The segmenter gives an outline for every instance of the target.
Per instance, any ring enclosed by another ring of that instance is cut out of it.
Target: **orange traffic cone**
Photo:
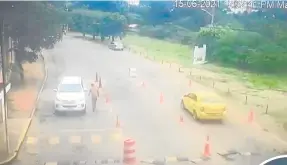
[[[207,157],[211,156],[210,150],[209,137],[208,135],[206,138],[206,140],[204,148],[203,157]]]
[[[163,94],[161,92],[160,97],[160,101],[159,99],[161,105],[163,102]]]
[[[99,79],[99,88],[102,88],[101,76]]]
[[[110,100],[109,96],[106,96],[106,100],[105,101],[107,105],[110,101]]]
[[[145,82],[143,81],[141,85],[143,87],[145,87]]]
[[[248,118],[248,122],[251,123],[253,122],[254,118],[254,112],[251,110],[250,110]]]
[[[191,80],[189,80],[189,87],[191,87]]]
[[[180,119],[180,123],[183,123],[183,116],[181,114]]]

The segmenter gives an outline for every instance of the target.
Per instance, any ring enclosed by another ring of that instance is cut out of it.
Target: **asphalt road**
[[[115,164],[122,159],[123,151],[123,140],[130,137],[136,141],[136,155],[138,161],[143,160],[156,159],[161,160],[167,157],[181,156],[196,159],[202,155],[204,147],[206,136],[210,137],[212,160],[197,164],[217,165],[256,164],[272,155],[266,152],[264,155],[245,158],[236,157],[236,161],[226,161],[215,153],[232,149],[236,149],[242,152],[265,152],[268,147],[257,140],[245,130],[229,121],[223,123],[199,123],[194,121],[189,114],[180,109],[180,100],[182,95],[192,90],[208,90],[195,82],[189,90],[185,82],[173,78],[173,73],[168,73],[161,65],[134,55],[126,51],[111,51],[104,46],[80,39],[69,35],[52,50],[50,50],[47,58],[48,76],[47,82],[41,95],[39,104],[34,119],[18,157],[14,165],[34,165],[43,164],[50,165],[87,164],[91,165],[106,159],[114,160]],[[53,114],[53,100],[56,95],[53,91],[62,76],[82,76],[87,87],[96,78],[96,72],[102,77],[103,89],[101,93],[98,108],[98,113],[91,112],[90,100],[87,95],[88,106],[86,115],[71,115],[57,116]],[[133,78],[129,76],[129,68],[136,68],[137,77]],[[116,115],[120,122],[120,128],[116,128]],[[163,93],[163,103],[160,104],[160,93]],[[106,97],[110,97],[110,104],[105,102]],[[145,87],[141,86],[141,82],[145,82]],[[180,116],[184,118],[180,123]]]

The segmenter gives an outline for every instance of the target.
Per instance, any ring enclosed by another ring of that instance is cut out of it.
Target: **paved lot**
[[[167,74],[161,66],[150,61],[144,60],[140,57],[134,56],[127,52],[118,52],[112,51],[103,46],[79,39],[77,39],[70,35],[65,37],[64,41],[51,50],[47,62],[49,72],[47,83],[41,96],[37,111],[28,134],[15,164],[28,164],[33,165],[46,163],[50,165],[59,164],[93,164],[97,161],[109,159],[118,160],[122,159],[123,138],[133,138],[136,142],[137,160],[152,159],[162,159],[167,156],[182,156],[192,158],[199,158],[203,152],[206,136],[209,135],[212,155],[212,160],[201,164],[218,165],[236,164],[236,161],[229,162],[219,157],[216,153],[234,148],[243,151],[258,151],[265,152],[268,146],[256,140],[252,135],[248,135],[247,131],[227,120],[225,123],[200,123],[193,121],[190,115],[180,109],[179,105],[181,96],[189,90],[182,82],[171,78],[173,73]],[[87,95],[88,105],[87,114],[83,116],[79,115],[57,116],[53,114],[53,100],[55,95],[53,91],[61,77],[69,75],[82,76],[87,87],[96,76],[96,71],[102,77],[103,89],[98,107],[99,113],[91,112],[90,100]],[[237,159],[239,164],[248,164],[248,161],[253,161],[252,164],[258,164],[259,159],[266,159],[261,156],[253,160]],[[129,77],[128,70],[133,67],[137,69],[138,76],[134,78]],[[193,88],[206,90],[199,84],[193,83]],[[116,116],[118,116],[121,128],[116,128]],[[112,100],[108,105],[105,101],[106,95]],[[162,105],[159,100],[161,92],[164,95]],[[145,82],[145,87],[141,86],[141,82]],[[180,116],[184,118],[180,123]]]

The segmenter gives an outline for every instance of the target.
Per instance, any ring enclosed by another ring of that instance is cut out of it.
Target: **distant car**
[[[121,50],[121,52],[124,48],[124,45],[120,42],[111,42],[109,46],[110,49],[115,50]]]
[[[183,96],[181,102],[181,107],[186,110],[187,110],[192,114],[194,119],[197,120],[223,120],[226,114],[226,104],[224,104],[222,100],[216,94],[204,92],[192,92]]]
[[[54,103],[55,112],[58,113],[58,112],[71,111],[79,111],[85,113],[86,111],[86,103],[85,94],[86,90],[83,84],[83,81],[81,77],[73,76],[68,76],[63,78],[57,88],[53,90],[56,92],[56,97]]]

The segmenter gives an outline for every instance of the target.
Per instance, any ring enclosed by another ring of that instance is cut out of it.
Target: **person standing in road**
[[[90,88],[89,97],[91,94],[92,104],[92,108],[93,112],[95,112],[97,100],[99,96],[99,89],[97,83],[93,82],[91,85],[91,90]]]

